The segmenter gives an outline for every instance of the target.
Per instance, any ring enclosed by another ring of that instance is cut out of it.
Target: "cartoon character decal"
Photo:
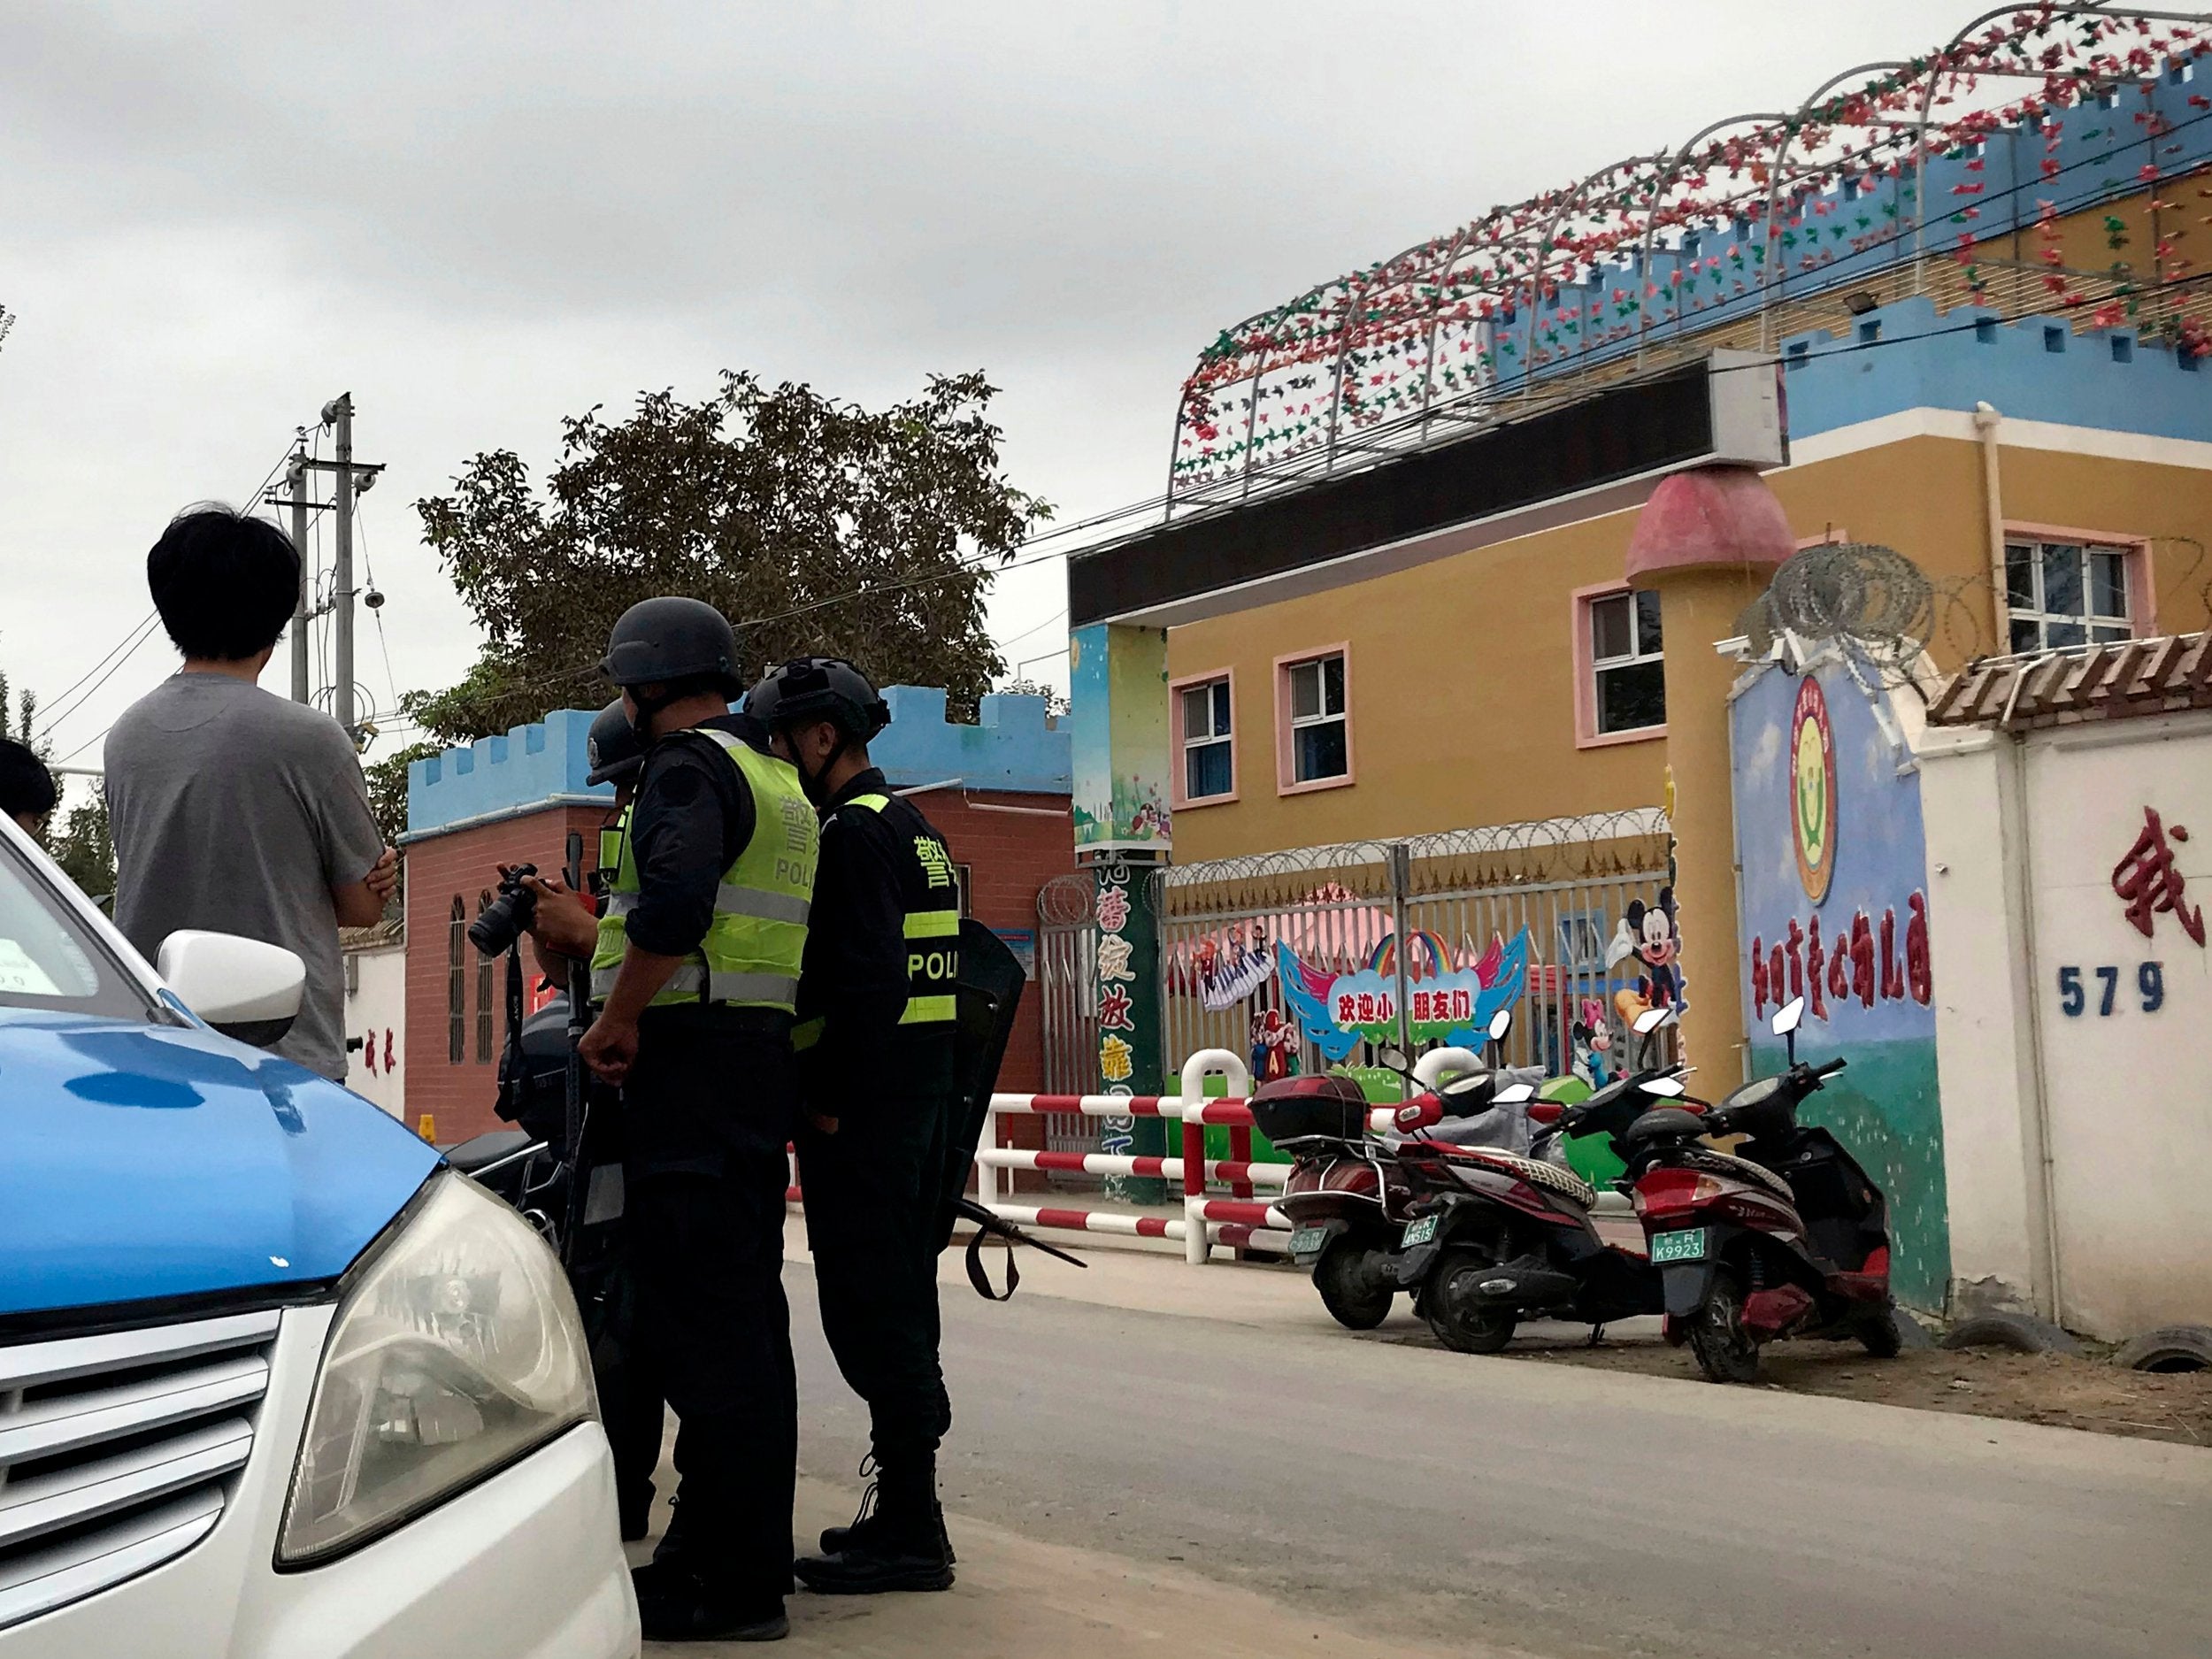
[[[1646,1007],[1673,1010],[1678,1013],[1686,1007],[1679,964],[1680,945],[1673,887],[1661,887],[1655,902],[1647,906],[1641,898],[1631,900],[1607,953],[1608,972],[1632,956],[1640,968],[1635,995],[1641,1005],[1632,1010],[1627,1004],[1628,992],[1616,994],[1616,1012],[1626,1025]]]
[[[1298,1071],[1297,1052],[1298,1036],[1296,1027],[1286,1020],[1280,1010],[1268,1009],[1253,1016],[1250,1029],[1250,1074],[1255,1083],[1271,1081],[1294,1075]]]
[[[1594,1089],[1604,1087],[1611,1076],[1612,1034],[1605,1018],[1601,1002],[1587,997],[1581,1002],[1579,1017],[1571,1024],[1571,1033],[1573,1052],[1571,1074]]]

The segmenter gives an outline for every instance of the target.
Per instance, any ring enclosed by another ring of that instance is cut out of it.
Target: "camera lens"
[[[536,874],[534,864],[516,865],[503,879],[498,895],[476,918],[466,932],[472,945],[484,956],[500,956],[513,948],[534,918],[537,895],[522,884],[524,878]]]

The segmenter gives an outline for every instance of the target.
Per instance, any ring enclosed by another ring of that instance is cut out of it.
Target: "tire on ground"
[[[2114,1363],[2138,1371],[2166,1372],[2212,1370],[2212,1326],[2201,1325],[2175,1325],[2158,1328],[2131,1338],[2114,1354]]]
[[[1970,1317],[1956,1323],[1942,1336],[1940,1347],[1953,1350],[1993,1347],[2020,1353],[2055,1353],[2078,1356],[2081,1349],[2076,1339],[2059,1326],[2030,1315],[1997,1310]]]

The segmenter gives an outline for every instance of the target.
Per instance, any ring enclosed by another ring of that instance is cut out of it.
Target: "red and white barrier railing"
[[[1248,1071],[1240,1057],[1217,1048],[1193,1054],[1182,1070],[1179,1095],[993,1094],[976,1157],[979,1201],[1006,1221],[1033,1228],[1179,1240],[1191,1264],[1208,1262],[1212,1246],[1286,1248],[1293,1224],[1282,1210],[1258,1196],[1259,1188],[1281,1189],[1292,1166],[1252,1160]],[[1002,1146],[1002,1118],[1048,1114],[1101,1118],[1152,1118],[1181,1123],[1180,1156],[1042,1151]],[[1155,1178],[1180,1186],[1183,1212],[1179,1217],[1124,1210],[1016,1203],[1000,1171],[1023,1170],[1112,1178]],[[1414,1075],[1425,1085],[1444,1071],[1477,1069],[1479,1060],[1463,1049],[1438,1049],[1424,1056]],[[1211,1160],[1205,1156],[1205,1129],[1215,1125],[1229,1129],[1231,1157]],[[1379,1133],[1394,1126],[1394,1107],[1374,1107],[1369,1113],[1370,1128]],[[1226,1094],[1206,1096],[1205,1080],[1215,1074],[1225,1079]],[[795,1165],[786,1201],[801,1202]],[[1232,1196],[1210,1196],[1208,1183],[1226,1185]]]
[[[1291,1223],[1282,1211],[1257,1196],[1257,1188],[1279,1188],[1288,1179],[1289,1165],[1256,1163],[1250,1158],[1249,1074],[1240,1058],[1224,1049],[1194,1054],[1182,1069],[1182,1093],[1175,1096],[995,1094],[977,1157],[980,1202],[1010,1221],[1045,1228],[1182,1240],[1188,1263],[1203,1263],[1216,1241],[1235,1248],[1256,1244],[1286,1247]],[[1180,1156],[1034,1151],[1001,1145],[1002,1118],[1049,1113],[1102,1118],[1154,1118],[1179,1121],[1182,1126]],[[1002,1189],[999,1171],[1027,1169],[1110,1177],[1154,1177],[1180,1186],[1185,1213],[1179,1217],[1138,1214],[1124,1210],[1018,1205]],[[1216,1160],[1205,1157],[1205,1128],[1217,1125],[1230,1129],[1232,1157]],[[1223,1076],[1228,1094],[1210,1098],[1203,1094],[1206,1078]],[[1209,1181],[1231,1187],[1232,1197],[1210,1196]]]

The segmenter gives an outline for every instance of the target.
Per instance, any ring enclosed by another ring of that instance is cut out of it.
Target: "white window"
[[[1287,669],[1290,737],[1291,783],[1302,784],[1345,777],[1349,770],[1344,656],[1337,653],[1292,664]]]
[[[1225,677],[1182,687],[1179,693],[1184,801],[1197,802],[1230,795],[1234,790],[1232,699],[1230,680]]]
[[[2016,653],[2127,640],[2132,634],[2128,549],[2070,542],[2033,541],[2008,542],[2006,556],[2011,650]]]
[[[1605,595],[1589,601],[1590,659],[1593,675],[1592,707],[1596,734],[1605,735],[1664,725],[1666,719],[1660,596],[1655,590]]]

